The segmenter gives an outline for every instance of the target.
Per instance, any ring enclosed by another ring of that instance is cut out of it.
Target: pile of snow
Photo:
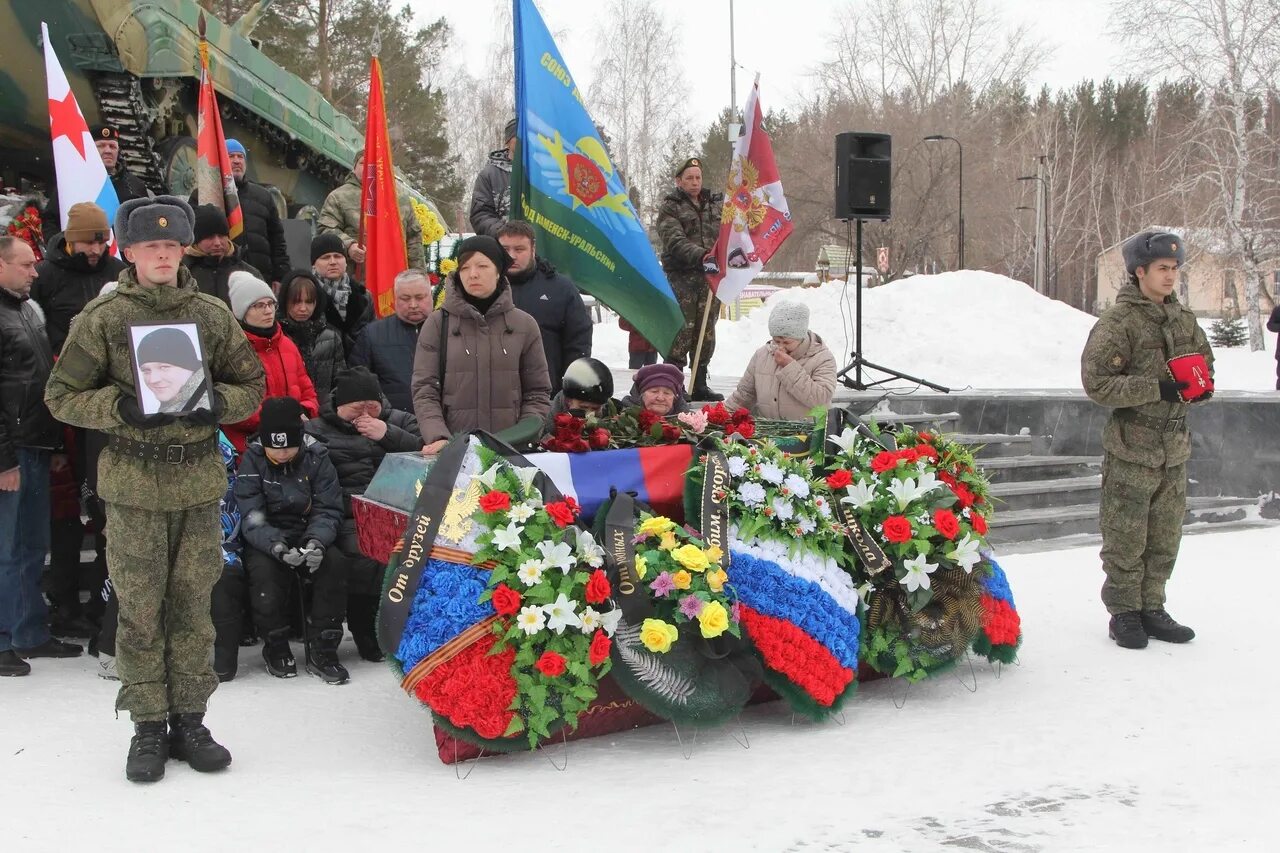
[[[5,851],[468,849],[673,851],[1194,850],[1277,850],[1274,789],[1280,744],[1273,731],[1280,684],[1264,667],[1275,633],[1268,618],[1241,618],[1239,590],[1261,589],[1273,574],[1265,556],[1280,549],[1280,528],[1185,537],[1170,588],[1170,611],[1200,633],[1188,646],[1154,643],[1142,652],[1118,649],[1107,638],[1097,548],[1012,556],[1003,561],[1026,629],[1019,666],[996,668],[981,660],[911,687],[889,679],[863,684],[846,706],[843,720],[819,725],[792,716],[779,702],[752,707],[741,716],[749,750],[732,740],[737,727],[682,733],[689,760],[669,724],[572,743],[565,773],[551,767],[562,751],[482,759],[465,782],[437,758],[429,717],[382,665],[364,663],[345,642],[341,653],[353,676],[349,684],[332,688],[307,675],[282,682],[264,672],[259,648],[241,649],[240,675],[212,696],[208,725],[235,755],[228,771],[203,776],[172,760],[164,780],[149,787],[128,783],[122,772],[131,726],[111,713],[116,687],[95,677],[93,659],[33,660],[33,674],[0,683],[0,799],[7,815],[1,846]],[[1221,566],[1232,566],[1231,584],[1221,583]]]
[[[957,389],[1080,389],[1079,358],[1096,317],[1036,293],[1024,283],[997,274],[980,271],[960,271],[900,280],[863,291],[863,353],[866,360]],[[852,351],[855,293],[841,281],[830,282],[818,288],[790,289],[773,295],[765,305],[737,322],[720,321],[717,326],[717,348],[710,367],[713,376],[740,377],[751,355],[769,338],[768,319],[772,306],[781,301],[801,302],[810,308],[812,326],[843,365]],[[1217,349],[1216,384],[1220,390],[1271,390],[1276,386],[1275,335],[1266,332],[1266,349],[1254,353],[1245,348]],[[596,355],[613,367],[627,365],[626,336],[611,319],[596,326]]]

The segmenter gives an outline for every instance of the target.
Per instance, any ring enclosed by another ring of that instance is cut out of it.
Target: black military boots
[[[1143,619],[1138,611],[1130,611],[1112,615],[1109,625],[1109,636],[1119,647],[1133,649],[1141,649],[1146,647],[1148,643],[1148,636],[1143,626]]]
[[[166,723],[162,720],[135,723],[135,734],[131,740],[126,763],[126,776],[129,781],[138,782],[154,782],[163,778],[165,771],[165,764],[169,756],[169,743]]]
[[[201,772],[212,772],[226,768],[231,762],[232,758],[229,750],[215,741],[207,727],[203,723],[203,713],[185,713],[171,716],[169,722],[169,754],[176,759],[187,762],[192,769]]]
[[[1147,636],[1153,639],[1173,643],[1187,643],[1195,637],[1195,633],[1192,629],[1177,622],[1162,608],[1141,611],[1141,624]]]

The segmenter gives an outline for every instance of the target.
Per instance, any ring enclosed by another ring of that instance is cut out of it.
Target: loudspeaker
[[[864,219],[889,220],[891,207],[891,136],[887,134],[847,132],[836,135],[835,168],[835,218],[841,220]]]

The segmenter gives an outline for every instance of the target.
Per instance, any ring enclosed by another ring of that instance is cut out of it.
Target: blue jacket
[[[411,390],[413,368],[419,333],[422,327],[408,324],[394,314],[369,324],[360,334],[349,358],[349,366],[366,366],[378,379],[383,392],[393,409],[412,413],[414,408]]]

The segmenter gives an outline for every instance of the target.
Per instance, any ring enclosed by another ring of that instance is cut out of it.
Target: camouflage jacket
[[[359,217],[361,206],[361,185],[359,179],[353,170],[344,183],[332,191],[326,198],[317,220],[318,233],[334,232],[339,236],[345,247],[356,241],[359,234]],[[421,227],[406,194],[400,194],[399,199],[400,214],[405,232],[408,266],[425,269],[425,258]]]
[[[663,199],[658,211],[656,226],[662,247],[662,264],[669,277],[696,272],[699,281],[703,281],[702,259],[713,250],[720,231],[723,196],[703,188],[696,203],[684,190],[676,188]]]
[[[201,293],[187,268],[179,267],[177,287],[142,288],[132,267],[121,273],[118,289],[91,300],[74,322],[48,383],[45,399],[54,416],[64,423],[152,444],[189,444],[216,437],[218,427],[193,425],[183,420],[162,427],[139,429],[124,424],[116,410],[120,397],[137,393],[128,340],[128,324],[140,322],[193,321],[198,325],[214,389],[225,405],[221,421],[235,423],[255,413],[266,389],[262,366],[234,317],[221,301]],[[215,502],[224,495],[227,485],[226,469],[216,449],[191,462],[177,465],[127,458],[109,447],[103,451],[99,465],[99,494],[104,501],[151,510],[175,510]]]
[[[1161,422],[1184,418],[1189,404],[1161,400],[1158,380],[1171,378],[1166,362],[1173,357],[1198,352],[1204,355],[1212,372],[1213,352],[1192,311],[1180,304],[1172,294],[1159,306],[1144,297],[1134,284],[1121,288],[1114,306],[1105,311],[1092,329],[1081,358],[1082,382],[1087,395],[1098,404],[1115,409],[1103,430],[1103,449],[1123,460],[1150,467],[1173,466],[1186,462],[1190,455],[1190,436],[1184,421],[1174,430],[1158,430],[1149,424],[1125,420],[1127,411]]]

